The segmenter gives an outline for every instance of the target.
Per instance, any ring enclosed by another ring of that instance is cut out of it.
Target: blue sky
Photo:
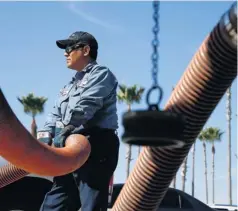
[[[120,83],[125,83],[129,85],[139,84],[148,89],[152,83],[150,70],[152,66],[150,58],[152,52],[151,41],[153,36],[152,31],[152,2],[7,2],[0,2],[0,23],[1,27],[0,40],[1,45],[0,56],[1,60],[0,69],[0,85],[7,99],[17,116],[27,129],[30,129],[31,118],[23,113],[23,109],[15,97],[25,95],[31,92],[39,96],[48,96],[44,114],[37,117],[37,122],[39,127],[43,126],[46,115],[51,109],[59,91],[66,82],[74,75],[73,71],[66,68],[63,52],[55,46],[56,39],[66,38],[71,33],[78,30],[88,31],[96,37],[99,43],[99,54],[98,63],[108,66],[116,75]],[[221,16],[230,6],[232,2],[207,2],[162,2],[160,16],[160,59],[159,64],[160,68],[158,79],[164,90],[164,96],[161,108],[166,103],[171,92],[172,86],[176,85],[192,57],[206,36],[216,24]],[[216,145],[216,203],[228,203],[227,172],[227,138],[225,134],[222,141]],[[235,154],[237,150],[236,120],[237,84],[236,79],[232,86],[232,168],[233,190],[233,202],[237,204],[236,161]],[[195,196],[201,200],[205,200],[204,166],[202,144],[198,142],[196,153],[196,171]],[[216,126],[226,131],[225,98],[224,96],[205,126]],[[115,173],[115,182],[124,182],[126,177],[125,145],[121,143],[119,164]],[[209,189],[209,200],[211,203],[211,146],[207,146]],[[188,173],[186,187],[186,192],[191,193],[191,157],[189,154],[188,165]],[[118,114],[120,118],[119,136],[124,132],[121,122],[121,114],[126,111],[126,106],[118,103]],[[132,109],[147,108],[143,98],[141,105],[133,105]],[[137,157],[137,148],[133,147],[133,156],[132,168]],[[181,175],[179,170],[177,177],[177,187],[181,189]]]

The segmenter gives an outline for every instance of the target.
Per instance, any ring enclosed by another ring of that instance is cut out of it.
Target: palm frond
[[[123,84],[120,84],[119,86],[119,90],[117,94],[117,97],[119,102],[123,102],[127,104],[128,105],[130,105],[134,103],[140,103],[142,96],[143,93],[145,89],[142,87],[137,86],[139,85],[127,86]]]
[[[222,135],[225,133],[223,132],[218,128],[216,127],[208,127],[201,131],[198,137],[198,138],[200,141],[204,141],[210,143],[218,142],[221,141],[222,137]]]
[[[25,113],[29,114],[33,117],[34,117],[38,114],[40,114],[44,112],[44,105],[45,103],[48,99],[44,97],[38,97],[33,94],[34,93],[30,93],[26,96],[21,97],[17,97],[18,101],[23,105],[24,111]]]

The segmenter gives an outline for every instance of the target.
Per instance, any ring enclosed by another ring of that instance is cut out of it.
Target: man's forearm
[[[39,130],[39,132],[42,131],[46,131],[50,133],[53,138],[55,134],[55,132],[56,122],[59,121],[61,121],[61,118],[57,115],[52,113],[51,112],[48,116],[46,121],[42,129]]]

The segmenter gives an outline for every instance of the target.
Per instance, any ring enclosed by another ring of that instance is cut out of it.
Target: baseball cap
[[[82,31],[78,31],[73,33],[66,39],[62,40],[57,40],[56,43],[59,48],[64,49],[68,46],[73,45],[77,43],[81,43],[84,44],[89,45],[90,48],[94,48],[96,50],[98,49],[98,45],[97,41],[94,36],[87,32]]]

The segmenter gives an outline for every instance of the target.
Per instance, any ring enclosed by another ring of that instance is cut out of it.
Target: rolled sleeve
[[[46,121],[43,128],[40,130],[38,131],[46,131],[50,132],[53,137],[54,137],[54,133],[55,129],[56,121],[61,121],[61,116],[59,110],[59,108],[57,106],[56,101],[55,104],[52,110],[48,115],[46,119]]]
[[[102,108],[104,100],[113,91],[117,85],[117,81],[115,77],[109,69],[105,67],[98,67],[97,69],[92,72],[87,82],[82,88],[80,95],[75,97],[74,102],[75,100],[74,105],[71,109],[69,114],[65,119],[63,123],[66,125],[70,124],[75,126],[78,127],[82,125],[92,118],[94,116],[95,112],[101,108]]]

